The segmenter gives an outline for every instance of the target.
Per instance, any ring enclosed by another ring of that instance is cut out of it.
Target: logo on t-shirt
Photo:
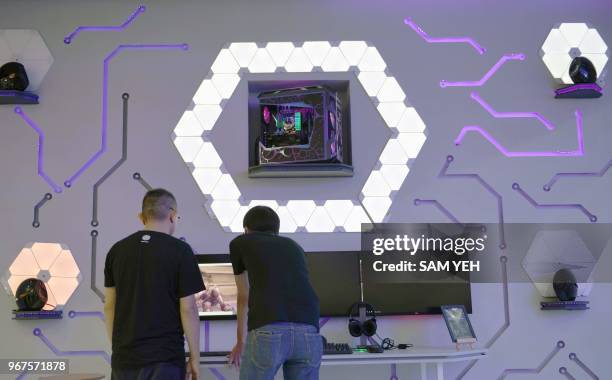
[[[151,238],[151,236],[146,234],[141,237],[141,243],[149,243],[149,242]]]

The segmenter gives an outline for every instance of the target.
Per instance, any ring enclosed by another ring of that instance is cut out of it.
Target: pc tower
[[[257,112],[257,118],[251,118],[250,132],[254,137],[249,167],[249,177],[308,177],[351,176],[353,172],[350,159],[349,138],[347,109],[348,94],[320,83],[273,89],[257,93],[257,107],[251,107],[251,113]]]

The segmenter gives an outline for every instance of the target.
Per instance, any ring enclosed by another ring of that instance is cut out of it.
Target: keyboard
[[[325,355],[346,354],[352,354],[353,352],[352,348],[346,343],[325,343],[324,346],[324,350],[323,354]]]

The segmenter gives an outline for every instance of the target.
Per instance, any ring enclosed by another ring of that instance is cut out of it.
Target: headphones
[[[348,329],[351,336],[355,337],[359,337],[363,335],[370,337],[376,334],[377,328],[377,324],[375,314],[375,308],[371,304],[363,302],[356,302],[350,307],[349,314]],[[359,316],[359,309],[364,306],[366,310],[366,317],[369,313],[372,317],[362,322],[358,319],[354,318],[354,314],[355,315]]]

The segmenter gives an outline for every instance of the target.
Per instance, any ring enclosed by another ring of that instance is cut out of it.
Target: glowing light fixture
[[[78,286],[81,280],[80,270],[74,259],[70,250],[66,246],[56,243],[44,243],[38,242],[25,246],[20,252],[9,267],[4,276],[2,282],[7,292],[13,296],[21,282],[29,278],[37,278],[45,283],[48,295],[48,305],[43,309],[48,310],[55,308],[62,309],[66,304]]]
[[[563,23],[557,27],[552,29],[549,33],[541,48],[541,53],[542,59],[552,76],[557,82],[565,84],[573,84],[568,71],[573,58],[581,56],[588,58],[594,65],[598,75],[601,75],[608,60],[608,47],[598,32],[595,28],[590,28],[586,23]]]

